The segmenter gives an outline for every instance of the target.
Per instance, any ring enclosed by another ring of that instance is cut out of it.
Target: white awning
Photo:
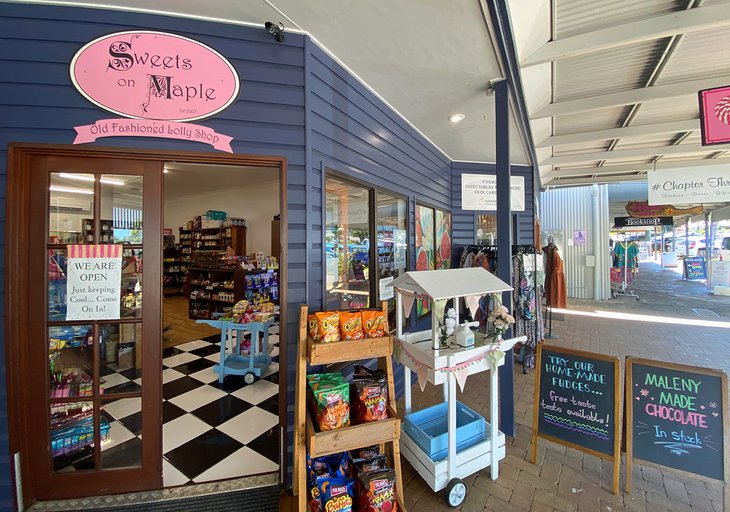
[[[450,269],[427,271],[413,271],[407,272],[393,281],[392,285],[394,289],[406,291],[427,296],[433,299],[443,299],[503,292],[512,290],[512,287],[483,268],[479,267]]]

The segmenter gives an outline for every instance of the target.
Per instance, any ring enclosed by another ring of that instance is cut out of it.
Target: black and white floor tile
[[[278,471],[279,450],[278,383],[278,336],[279,328],[276,324],[270,328],[269,349],[273,362],[263,376],[247,386],[241,377],[228,375],[221,384],[213,368],[219,361],[219,335],[163,350],[163,482],[165,487],[212,481]],[[102,413],[110,423],[109,439],[102,444],[102,458],[105,468],[116,458],[120,464],[141,452],[141,401],[138,397],[107,402]],[[135,369],[118,372],[105,370],[105,398],[111,398],[112,393],[138,389],[141,384],[141,377]]]

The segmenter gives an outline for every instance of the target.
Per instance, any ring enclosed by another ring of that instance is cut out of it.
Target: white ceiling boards
[[[532,81],[523,80],[538,156],[543,185],[550,187],[621,181],[647,181],[647,172],[655,168],[685,168],[721,166],[730,160],[729,145],[707,147],[700,144],[698,90],[730,84],[730,61],[724,57],[730,40],[730,0],[508,0],[523,76],[531,75]],[[545,97],[545,83],[549,83],[550,95]]]

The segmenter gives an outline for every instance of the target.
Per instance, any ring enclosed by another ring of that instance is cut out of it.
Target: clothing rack
[[[623,262],[621,287],[612,291],[612,297],[622,296],[633,297],[638,301],[640,298],[638,294],[632,289],[628,288],[628,281],[627,283],[629,268],[629,263],[628,259],[629,247],[637,242],[632,242],[627,243],[625,242],[619,242],[616,246],[623,246]]]

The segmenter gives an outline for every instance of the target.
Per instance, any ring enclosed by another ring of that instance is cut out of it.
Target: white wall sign
[[[405,269],[407,265],[406,258],[407,245],[406,234],[406,230],[394,229],[393,231],[394,253],[394,260],[393,264],[395,269]]]
[[[720,286],[730,288],[730,261],[713,261],[711,266],[712,270],[712,282],[713,286]]]
[[[383,278],[379,280],[379,300],[388,300],[394,298],[394,289],[391,285],[395,278],[391,277]]]
[[[462,174],[462,210],[476,210],[497,211],[496,175],[469,174]],[[511,176],[511,211],[525,211],[525,185],[523,176]]]
[[[122,245],[68,245],[67,283],[67,311],[66,320],[111,320],[120,318],[122,253]]]
[[[648,174],[648,184],[649,190],[648,199],[649,205],[666,205],[725,202],[730,201],[730,165],[719,165],[708,167],[658,170],[650,170]]]

